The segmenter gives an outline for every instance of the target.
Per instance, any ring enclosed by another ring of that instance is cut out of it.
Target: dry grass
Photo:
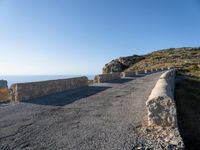
[[[172,49],[174,48],[170,49],[159,51],[154,52],[149,54],[144,57],[146,58],[142,60],[137,63],[134,64],[125,71],[130,71],[148,69],[154,69],[164,67],[173,67],[178,68],[187,69],[192,66],[197,69],[199,68],[200,62],[200,49],[183,49],[185,48],[179,49]]]
[[[179,71],[180,74],[185,75],[192,76],[193,78],[200,79],[200,67],[197,65],[192,65],[185,67],[181,70],[183,71]]]
[[[180,131],[186,147],[186,149],[198,149],[200,146],[200,99],[200,79],[189,78],[183,80],[176,85],[176,101],[178,117],[178,121],[180,129]]]

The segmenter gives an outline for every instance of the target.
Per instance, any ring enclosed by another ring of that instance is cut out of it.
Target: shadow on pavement
[[[64,92],[58,93],[55,94],[42,97],[33,99],[26,101],[22,101],[25,103],[30,103],[42,105],[48,105],[59,106],[63,106],[74,102],[83,98],[85,98],[91,96],[95,94],[103,91],[111,87],[95,86],[87,86],[89,87],[77,88],[79,89],[69,90]]]

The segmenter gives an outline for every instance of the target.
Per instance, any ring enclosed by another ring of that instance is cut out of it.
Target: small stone
[[[150,134],[151,130],[147,128],[145,128],[143,132],[148,134],[149,132]]]
[[[142,150],[142,147],[138,147],[135,149],[139,150]]]
[[[167,136],[164,140],[165,142],[169,142],[170,140],[169,136],[168,138]]]

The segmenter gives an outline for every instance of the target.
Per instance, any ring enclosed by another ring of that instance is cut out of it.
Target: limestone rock
[[[148,120],[150,125],[152,124],[164,127],[167,126],[176,127],[176,113],[175,102],[170,99],[171,98],[165,97],[157,97],[147,102],[147,107],[149,114]]]

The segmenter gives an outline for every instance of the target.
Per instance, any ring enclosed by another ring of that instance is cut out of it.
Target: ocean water
[[[9,87],[14,83],[19,83],[34,82],[41,81],[50,80],[63,79],[76,77],[80,77],[82,75],[9,75],[5,76],[0,76],[0,80],[6,80],[8,81],[8,85]],[[87,76],[89,80],[93,80],[94,76],[93,75],[89,75]]]

